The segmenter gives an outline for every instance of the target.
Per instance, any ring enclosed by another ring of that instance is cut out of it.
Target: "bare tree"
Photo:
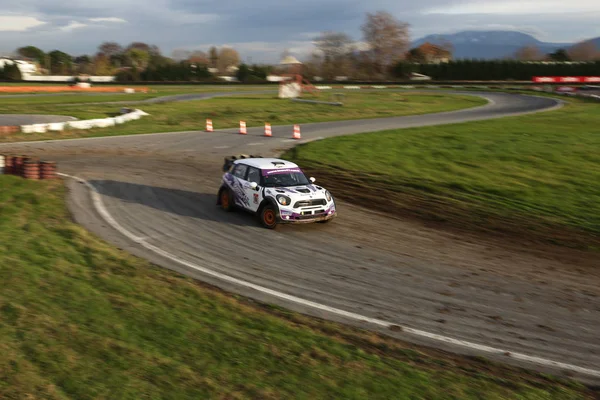
[[[525,46],[520,48],[516,51],[514,55],[515,59],[522,61],[538,61],[544,58],[543,54],[538,47],[533,45],[528,45],[530,46]]]
[[[402,59],[408,49],[410,41],[409,34],[409,24],[399,21],[389,13],[384,11],[379,11],[373,14],[367,13],[365,22],[361,28],[364,36],[364,40],[369,46],[369,57],[375,71],[380,74],[386,74],[394,63]]]
[[[234,49],[230,47],[224,47],[219,50],[218,56],[217,67],[221,73],[225,73],[229,67],[236,66],[240,63],[240,57],[238,52]]]
[[[587,41],[576,44],[567,51],[569,56],[571,60],[576,61],[589,61],[596,60],[600,55],[598,49],[594,43],[590,41]]]
[[[172,51],[171,56],[174,60],[179,61],[186,60],[190,58],[191,52],[187,50],[180,49],[176,49]]]
[[[197,64],[208,65],[210,62],[208,57],[206,53],[202,51],[198,50],[190,53],[187,59],[189,62]]]
[[[354,49],[354,44],[352,40],[347,34],[339,32],[325,31],[314,39],[314,43],[322,58],[321,67],[321,73],[323,77],[330,79],[336,76],[345,75],[349,74],[350,56]]]
[[[103,42],[98,48],[98,52],[103,54],[107,56],[109,58],[113,56],[118,55],[124,52],[124,50],[122,46],[115,42]]]
[[[210,48],[209,53],[210,67],[215,68],[217,68],[219,55],[218,57],[218,52],[217,48],[213,46],[213,47]]]
[[[292,56],[292,54],[290,50],[286,48],[281,54],[280,56],[280,60],[282,60],[290,56]]]

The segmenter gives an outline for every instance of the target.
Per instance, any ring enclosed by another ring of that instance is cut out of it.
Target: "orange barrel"
[[[56,163],[53,161],[43,161],[39,163],[40,167],[40,178],[43,179],[55,179],[57,178],[56,171]]]
[[[39,180],[40,178],[40,166],[39,161],[35,160],[28,160],[23,162],[23,177],[26,179],[35,180]]]
[[[21,176],[22,175],[21,170],[22,168],[23,156],[18,155],[20,156],[12,156],[12,167],[13,167],[12,171],[13,175]]]
[[[12,174],[13,172],[13,163],[12,156],[6,155],[5,156],[5,168],[4,173],[7,174]]]

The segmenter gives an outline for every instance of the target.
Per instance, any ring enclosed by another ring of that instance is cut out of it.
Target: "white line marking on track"
[[[265,143],[257,142],[253,142],[255,143],[250,143],[247,145],[252,146],[260,146],[264,144]]]
[[[135,235],[124,228],[109,214],[104,205],[101,196],[94,186],[85,180],[74,176],[58,173],[58,175],[76,180],[84,184],[90,189],[94,206],[105,221],[126,237],[153,252],[187,267],[227,282],[255,290],[279,298],[309,307],[359,321],[366,322],[378,326],[388,328],[395,326],[400,326],[402,332],[434,340],[440,342],[499,355],[504,355],[510,358],[549,367],[559,368],[576,372],[589,376],[600,377],[600,370],[591,369],[534,356],[524,354],[453,338],[425,331],[402,326],[386,321],[335,308],[264,287],[211,270],[191,263],[147,242],[141,237]]]
[[[218,149],[223,149],[231,147],[232,146],[216,146],[213,148]]]

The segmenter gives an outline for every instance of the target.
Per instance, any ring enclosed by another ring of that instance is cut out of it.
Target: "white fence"
[[[52,75],[54,76],[37,75],[23,74],[22,79],[24,81],[47,82],[72,82],[75,78],[75,76],[70,76]],[[116,82],[116,76],[90,76],[89,79],[90,82],[103,83]]]
[[[128,121],[136,120],[149,114],[141,110],[138,109],[124,114],[120,116],[102,119],[80,120],[56,123],[48,123],[24,125],[20,126],[22,133],[34,133],[57,132],[71,129],[82,130],[96,128],[104,128],[113,126],[124,123]]]

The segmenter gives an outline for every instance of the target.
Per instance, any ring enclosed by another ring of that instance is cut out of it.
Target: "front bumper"
[[[304,214],[304,216],[302,212],[299,213],[295,211],[280,209],[279,222],[284,223],[296,224],[317,222],[327,220],[333,219],[337,216],[337,212],[334,205],[331,205],[327,210],[320,212],[312,214]]]

